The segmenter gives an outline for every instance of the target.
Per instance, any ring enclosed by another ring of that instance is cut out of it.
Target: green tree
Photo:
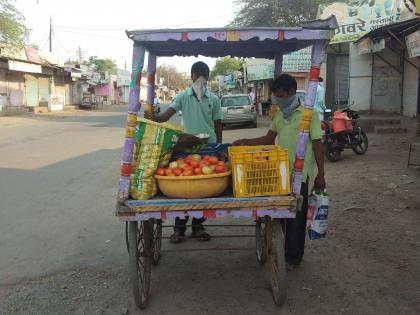
[[[161,79],[163,79],[163,84],[167,86],[170,89],[178,91],[180,90],[184,90],[188,87],[189,83],[188,76],[185,74],[178,72],[174,66],[164,64],[160,66],[156,69],[156,84],[160,83]]]
[[[243,61],[241,59],[228,57],[224,57],[217,60],[215,65],[210,74],[210,80],[212,80],[218,76],[221,75],[226,75],[234,71],[237,71],[241,69],[243,65]]]
[[[230,26],[249,27],[276,26],[295,26],[307,20],[315,19],[317,14],[318,8],[320,4],[328,4],[334,2],[334,0],[261,0],[257,1],[251,0],[235,0],[234,3],[237,9],[235,13],[235,17]]]
[[[14,48],[18,48],[23,46],[29,35],[29,31],[25,25],[25,18],[17,9],[13,4],[14,0],[0,0],[0,44],[6,45]]]
[[[101,59],[96,56],[91,56],[90,55],[88,64],[94,66],[96,71],[104,72],[108,72],[112,74],[116,74],[117,67],[115,62],[113,60],[109,59]]]

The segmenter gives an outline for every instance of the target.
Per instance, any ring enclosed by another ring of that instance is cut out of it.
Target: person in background
[[[318,113],[319,117],[319,120],[322,121],[324,120],[325,102],[325,90],[322,77],[319,77],[318,82],[316,98],[314,106],[314,110]]]
[[[208,65],[203,62],[197,62],[192,65],[191,72],[192,86],[186,90],[176,95],[168,109],[160,114],[154,117],[155,122],[166,122],[177,112],[182,111],[182,120],[184,129],[186,133],[194,135],[203,133],[210,134],[209,143],[222,143],[222,115],[220,99],[207,88],[207,83],[210,71]],[[193,218],[192,223],[192,230],[191,237],[204,241],[208,241],[211,237],[205,230],[202,224],[205,220],[204,218]],[[176,217],[174,232],[169,239],[173,243],[179,243],[184,239],[188,218],[182,219]]]
[[[252,104],[255,104],[255,95],[253,91],[252,92],[252,88],[248,88],[248,96],[251,98]]]
[[[154,114],[156,115],[160,113],[160,101],[158,97],[157,96],[156,92],[154,92],[154,97],[153,104]]]
[[[288,150],[290,174],[292,174],[296,152],[300,129],[301,118],[304,112],[304,108],[296,94],[297,86],[296,80],[288,74],[281,74],[274,82],[271,88],[272,93],[273,103],[278,104],[279,108],[274,118],[270,129],[266,135],[262,137],[253,139],[243,139],[235,141],[233,145],[247,146],[260,145],[268,145],[273,144],[277,136],[277,142],[280,147]],[[304,254],[306,231],[306,223],[308,207],[308,184],[314,176],[314,165],[316,161],[318,171],[314,184],[315,188],[323,190],[325,187],[323,146],[321,141],[322,135],[321,126],[318,115],[313,112],[309,136],[310,140],[308,144],[304,162],[301,193],[303,200],[302,209],[297,214],[295,219],[287,219],[285,226],[285,255],[288,270],[292,269],[300,264]]]

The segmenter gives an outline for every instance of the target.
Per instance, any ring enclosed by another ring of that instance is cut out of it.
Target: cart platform
[[[296,199],[291,196],[261,197],[241,198],[235,198],[232,196],[227,196],[219,198],[189,199],[169,199],[162,196],[158,196],[149,200],[127,200],[124,204],[117,207],[117,215],[123,221],[138,221],[152,219],[161,219],[190,216],[198,218],[215,218],[229,216],[254,218],[268,216],[275,218],[294,218],[296,209]]]

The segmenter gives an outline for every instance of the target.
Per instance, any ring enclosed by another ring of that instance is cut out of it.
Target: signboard
[[[22,72],[29,73],[42,73],[42,70],[41,65],[39,65],[28,63],[11,60],[8,61],[9,66],[9,70]]]
[[[415,8],[413,11],[413,6],[410,1],[402,0],[349,0],[348,4],[336,2],[328,6],[320,6],[319,12],[320,18],[326,18],[332,15],[336,16],[339,27],[335,30],[335,34],[330,43],[332,44],[336,43],[351,42],[355,41],[371,31],[386,25],[411,19],[415,17]]]
[[[312,46],[303,49],[283,56],[283,66],[282,71],[287,72],[309,72],[311,67]]]
[[[416,32],[406,36],[406,40],[407,50],[409,57],[410,58],[419,57],[420,55],[420,31],[416,31]]]
[[[63,95],[59,94],[51,94],[50,99],[50,101],[48,105],[49,111],[62,111],[64,107],[64,100]]]
[[[311,46],[304,49],[285,55],[284,55],[283,59],[282,72],[309,72],[311,66],[311,62],[312,48]],[[248,59],[246,62],[247,69],[247,73],[248,81],[255,81],[272,79],[274,76],[274,72],[275,64],[274,60],[264,59]]]
[[[383,39],[373,42],[370,38],[366,38],[364,39],[358,43],[358,47],[359,55],[374,53],[376,53],[381,51],[386,48],[385,47],[385,40]]]
[[[42,59],[39,55],[37,50],[35,48],[31,47],[25,47],[25,50],[28,61],[34,63],[38,64],[42,64]]]

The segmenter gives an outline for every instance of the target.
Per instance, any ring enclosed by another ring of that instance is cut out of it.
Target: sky
[[[75,60],[77,48],[81,47],[85,60],[90,56],[97,56],[101,58],[109,58],[117,62],[118,67],[123,68],[127,63],[127,69],[130,69],[131,63],[132,41],[126,37],[125,29],[174,28],[215,27],[223,27],[233,19],[235,8],[232,0],[214,0],[210,1],[190,0],[154,0],[150,1],[134,0],[120,0],[116,1],[98,0],[16,0],[15,4],[25,17],[27,26],[31,31],[29,43],[37,45],[41,50],[48,50],[49,21],[51,16],[53,28],[53,53],[66,60],[70,59]],[[191,66],[198,58],[175,57],[173,58],[158,58],[158,65],[169,64],[176,66],[180,72],[189,72]],[[200,57],[199,59],[208,63],[211,69],[214,65],[215,59]]]

